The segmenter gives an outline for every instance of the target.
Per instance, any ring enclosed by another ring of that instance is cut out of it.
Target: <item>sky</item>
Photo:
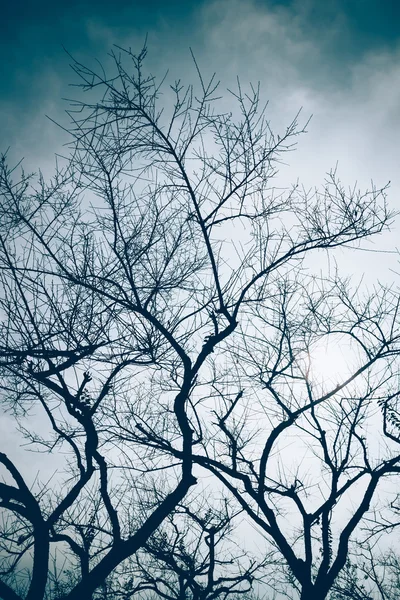
[[[290,156],[289,165],[283,168],[283,181],[289,185],[299,179],[306,187],[321,186],[327,172],[338,163],[338,172],[345,184],[357,182],[361,188],[369,186],[371,178],[378,187],[392,181],[388,197],[392,209],[400,210],[399,142],[400,136],[400,3],[396,0],[228,0],[118,0],[112,5],[104,0],[57,2],[15,0],[4,5],[0,22],[0,152],[10,147],[10,156],[17,161],[23,157],[29,170],[51,170],[54,152],[59,151],[66,137],[45,115],[61,122],[67,103],[61,98],[76,96],[77,91],[69,85],[75,81],[67,51],[85,64],[94,65],[96,59],[107,64],[107,54],[115,44],[139,50],[148,35],[148,67],[153,73],[162,74],[169,68],[171,78],[192,82],[195,76],[189,48],[193,49],[201,70],[207,75],[215,71],[221,79],[221,90],[232,85],[238,75],[243,83],[260,81],[262,97],[269,102],[268,112],[274,129],[286,126],[301,107],[304,121],[312,114],[307,136],[300,139],[297,151]],[[365,272],[373,280],[378,277],[389,283],[397,281],[392,270],[399,270],[397,255],[393,252],[398,244],[400,216],[389,234],[382,236],[365,249],[387,251],[386,255],[364,252],[354,253],[347,267],[359,277]]]
[[[53,1],[11,0],[3,4],[0,23],[0,152],[11,146],[10,155],[17,160],[23,156],[30,169],[48,168],[64,139],[62,133],[45,115],[60,121],[66,104],[62,99],[78,93],[67,85],[75,80],[66,50],[84,63],[94,64],[95,59],[107,62],[107,53],[114,44],[140,49],[147,34],[149,52],[148,63],[150,70],[160,74],[169,68],[172,80],[180,77],[189,83],[195,76],[189,48],[193,49],[201,69],[208,75],[214,71],[221,80],[221,89],[230,86],[238,75],[243,83],[260,81],[263,99],[268,100],[272,124],[278,128],[288,124],[301,106],[305,121],[312,114],[308,132],[284,169],[284,179],[288,184],[298,179],[307,186],[322,185],[326,173],[338,162],[338,171],[346,185],[359,181],[360,187],[368,186],[372,178],[379,187],[391,181],[388,198],[391,206],[400,211],[400,0],[117,0]],[[393,270],[400,271],[396,254],[359,253],[352,255],[349,270],[398,285]],[[391,233],[383,236],[366,249],[393,251],[399,243],[400,221],[399,216]],[[8,422],[2,428],[3,443],[12,443],[13,431]]]
[[[46,173],[52,168],[54,152],[60,151],[65,140],[61,132],[45,115],[62,122],[67,103],[61,99],[76,97],[77,91],[69,85],[75,81],[67,51],[85,64],[94,65],[96,59],[107,64],[107,54],[115,44],[139,50],[147,34],[149,52],[147,66],[154,74],[163,74],[168,68],[171,78],[191,82],[196,77],[188,48],[192,49],[204,74],[217,73],[223,89],[232,85],[238,75],[243,83],[261,81],[262,98],[269,101],[268,115],[274,128],[285,127],[301,107],[304,120],[312,116],[307,135],[300,140],[297,152],[290,156],[290,165],[283,169],[283,182],[288,185],[298,180],[307,187],[321,186],[327,172],[338,163],[338,173],[346,185],[357,183],[364,189],[373,180],[378,187],[392,181],[388,199],[394,209],[400,209],[399,147],[400,131],[400,3],[396,0],[171,0],[118,0],[111,5],[104,0],[56,2],[16,0],[5,5],[0,23],[0,152],[9,147],[12,160],[24,159],[26,168],[35,171],[40,168]],[[391,251],[397,244],[399,229],[396,223],[391,234],[375,240],[370,248]],[[368,272],[382,274],[382,257],[368,256]],[[385,281],[393,279],[392,269],[397,269],[397,256],[387,255]],[[359,275],[364,271],[365,256],[354,257],[352,265]]]
[[[400,211],[399,143],[400,135],[400,3],[396,0],[228,0],[116,0],[112,6],[104,0],[57,2],[15,0],[5,3],[0,21],[0,152],[10,147],[10,156],[17,161],[23,156],[28,169],[51,171],[54,152],[59,151],[65,139],[60,130],[45,115],[60,122],[67,104],[61,99],[78,93],[68,85],[75,82],[66,50],[84,63],[94,64],[95,58],[105,63],[114,43],[140,50],[146,35],[148,39],[148,68],[159,75],[169,68],[171,77],[191,82],[195,76],[189,48],[193,49],[200,67],[206,75],[216,71],[221,80],[221,90],[232,85],[238,75],[243,83],[260,81],[263,99],[270,101],[268,111],[273,127],[285,127],[301,106],[305,120],[313,114],[307,135],[300,140],[298,150],[290,156],[289,165],[283,169],[283,181],[289,185],[298,179],[308,187],[321,185],[327,172],[338,162],[338,171],[346,185],[359,181],[360,187],[368,186],[372,178],[379,187],[390,180],[389,203]],[[364,274],[373,281],[378,277],[386,283],[396,283],[397,255],[360,252],[342,256],[347,268],[359,278]],[[399,235],[400,216],[390,233],[376,240],[366,250],[394,251]]]
[[[389,69],[399,50],[400,26],[400,4],[395,0],[271,0],[168,0],[117,0],[112,7],[104,0],[57,2],[18,0],[5,3],[0,23],[1,75],[0,89],[2,108],[16,120],[6,124],[6,140],[23,135],[22,128],[29,127],[29,120],[43,115],[43,109],[59,99],[59,92],[70,78],[68,66],[69,62],[63,48],[82,58],[103,58],[114,42],[139,46],[147,33],[149,38],[149,50],[157,54],[161,63],[169,56],[176,61],[188,54],[189,44],[199,57],[217,51],[212,61],[223,69],[235,67],[242,78],[249,72],[261,80],[265,71],[270,72],[272,64],[279,68],[281,77],[294,77],[290,67],[306,86],[324,86],[342,90],[351,85],[355,70],[374,58],[381,61],[379,67],[382,75]],[[256,54],[254,44],[256,37],[258,42]],[[274,83],[268,79],[268,88]]]

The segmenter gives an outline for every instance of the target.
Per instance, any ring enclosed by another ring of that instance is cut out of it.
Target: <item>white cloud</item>
[[[320,186],[326,174],[338,162],[338,172],[344,183],[350,185],[357,181],[361,189],[369,186],[372,179],[377,186],[383,186],[390,180],[389,202],[393,208],[400,209],[400,179],[398,142],[400,135],[400,49],[366,54],[357,61],[338,56],[337,60],[327,53],[321,36],[311,35],[305,20],[289,11],[268,9],[249,1],[219,0],[203,9],[201,26],[203,34],[202,45],[204,49],[199,61],[223,76],[223,83],[229,85],[238,74],[242,81],[260,81],[264,99],[269,100],[269,113],[273,125],[278,129],[286,124],[301,106],[305,117],[314,114],[306,135],[300,139],[298,150],[288,157],[289,168],[283,169],[283,181],[292,182],[298,178],[308,186]],[[369,255],[354,257],[351,264],[357,272],[365,270],[364,262],[368,256],[368,267],[382,276],[382,258]],[[390,249],[395,246],[399,231],[397,222],[394,232],[375,240],[375,248]],[[346,23],[338,18],[329,34],[340,40],[340,26],[346,27]],[[388,267],[396,264],[397,258],[386,262]],[[388,269],[386,279],[394,278]]]

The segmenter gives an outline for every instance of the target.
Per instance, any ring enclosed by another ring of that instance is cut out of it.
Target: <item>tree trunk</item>
[[[306,585],[308,586],[303,586],[301,592],[300,600],[326,600],[326,594],[317,589],[316,589],[314,585]]]

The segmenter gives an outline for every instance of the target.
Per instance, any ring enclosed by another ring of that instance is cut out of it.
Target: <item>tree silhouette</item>
[[[197,86],[174,83],[162,98],[163,83],[143,71],[146,49],[136,56],[129,49],[112,52],[113,72],[97,71],[71,60],[85,100],[75,100],[69,114],[70,150],[66,158],[59,158],[54,177],[49,182],[9,166],[4,155],[0,164],[1,224],[1,401],[32,448],[55,454],[59,460],[58,474],[47,484],[32,479],[26,465],[10,454],[0,454],[5,477],[0,487],[2,518],[1,598],[40,600],[48,595],[73,600],[90,597],[132,556],[148,547],[159,528],[181,504],[205,469],[214,474],[275,546],[304,598],[324,599],[347,559],[349,538],[367,509],[381,478],[398,470],[398,454],[371,464],[362,428],[375,397],[393,393],[390,368],[398,352],[397,295],[386,290],[360,300],[337,276],[311,277],[305,261],[309,253],[353,245],[386,229],[393,219],[385,200],[385,189],[346,190],[332,171],[322,192],[309,192],[297,185],[287,190],[274,189],[273,180],[285,154],[293,149],[296,137],[305,130],[295,118],[281,134],[273,134],[257,87],[244,91],[239,83],[222,105],[215,76],[206,82],[197,67]],[[335,334],[351,337],[364,354],[359,368],[332,389],[319,391],[310,377],[307,354],[316,340]],[[285,469],[279,441],[295,429],[311,454],[316,452],[330,483],[317,508],[306,507],[305,499],[310,493],[307,481]],[[363,478],[369,479],[364,495],[339,535],[336,555],[331,527],[332,512],[345,492]],[[279,523],[289,500],[302,518],[290,531]],[[58,555],[69,557],[71,577],[56,577]],[[349,395],[349,386],[365,374],[364,389]],[[315,561],[315,536],[321,535],[322,559]],[[276,450],[282,464],[270,465]]]
[[[136,554],[108,583],[106,597],[117,598],[153,597],[168,600],[191,599],[195,600],[232,599],[255,599],[256,596],[252,589],[254,580],[264,571],[259,557],[249,558],[248,553],[238,548],[232,533],[237,520],[226,499],[221,507],[207,508],[200,497],[200,503],[194,499],[190,502],[191,508],[184,506],[178,507],[176,511],[168,517],[161,528],[151,536],[142,551]],[[269,556],[262,561],[269,564]]]
[[[373,600],[378,597],[381,600],[393,600],[398,597],[400,586],[400,567],[399,558],[396,552],[392,550],[380,553],[370,545],[365,546],[367,547],[357,549],[340,574],[333,587],[332,595],[329,597],[333,600],[338,600],[342,598],[348,598],[351,600]]]

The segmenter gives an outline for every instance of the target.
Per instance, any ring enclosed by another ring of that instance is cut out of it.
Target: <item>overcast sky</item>
[[[95,58],[104,61],[113,43],[139,50],[147,33],[149,52],[148,65],[153,72],[161,73],[169,67],[172,79],[180,77],[189,82],[195,77],[189,51],[191,46],[201,67],[207,74],[215,70],[225,86],[230,85],[237,75],[245,82],[261,82],[263,99],[270,101],[270,115],[278,130],[290,121],[299,108],[303,107],[304,119],[313,114],[308,135],[300,140],[298,151],[290,157],[290,165],[285,172],[285,180],[289,183],[300,179],[306,186],[321,185],[326,172],[338,162],[341,177],[347,185],[358,181],[361,187],[369,185],[371,177],[378,186],[392,180],[389,197],[391,206],[400,210],[399,142],[400,138],[400,2],[396,0],[168,0],[117,0],[112,4],[103,0],[56,2],[13,0],[4,5],[0,22],[1,69],[0,86],[0,151],[10,146],[13,158],[24,157],[29,168],[47,167],[54,152],[60,149],[62,134],[44,115],[60,119],[65,105],[60,98],[77,96],[77,91],[67,85],[75,80],[64,47],[81,61],[92,64]],[[347,267],[358,274],[364,270],[374,279],[397,282],[390,268],[397,268],[397,256],[358,252],[351,255]],[[392,233],[379,239],[369,248],[390,251],[396,246],[400,228],[398,219]]]
[[[75,80],[64,47],[81,61],[92,64],[95,58],[104,61],[113,43],[139,49],[148,33],[149,66],[155,73],[169,68],[173,78],[181,76],[190,82],[195,77],[190,62],[189,46],[193,48],[201,67],[206,73],[216,70],[224,85],[228,85],[238,74],[242,81],[261,82],[264,99],[269,99],[272,122],[277,127],[285,125],[302,105],[305,117],[313,113],[308,135],[300,141],[298,152],[291,157],[287,180],[294,181],[299,177],[306,185],[321,185],[326,172],[339,160],[339,173],[347,184],[358,180],[361,186],[367,185],[372,177],[377,186],[393,181],[389,197],[392,205],[399,208],[400,70],[400,2],[393,0],[188,0],[117,0],[113,4],[100,0],[57,2],[16,0],[5,3],[0,21],[1,71],[0,83],[1,151],[11,145],[13,158],[24,156],[30,168],[42,167],[59,147],[61,132],[45,118],[46,113],[57,120],[66,106],[60,98],[75,96],[77,91],[67,85]],[[397,239],[397,235],[379,241],[380,247],[389,249]]]
[[[388,196],[391,207],[400,210],[400,0],[113,0],[57,1],[7,0],[2,8],[0,26],[0,152],[10,146],[13,159],[24,157],[29,168],[49,167],[53,153],[59,150],[64,136],[45,115],[60,121],[65,104],[61,97],[75,97],[78,93],[67,85],[75,81],[65,49],[84,63],[94,64],[95,58],[104,61],[113,44],[140,49],[147,33],[149,53],[148,65],[153,72],[162,73],[169,67],[172,79],[180,77],[190,83],[195,76],[188,47],[193,49],[202,70],[207,74],[216,71],[225,88],[238,76],[244,83],[260,81],[263,99],[270,101],[269,113],[278,130],[289,123],[301,106],[305,119],[312,114],[307,136],[303,137],[285,172],[285,180],[288,184],[299,179],[307,186],[321,186],[326,172],[338,162],[338,171],[345,183],[359,182],[360,187],[368,186],[372,178],[378,187],[392,181]],[[359,275],[365,270],[372,280],[378,278],[399,285],[391,269],[399,269],[397,255],[360,252],[352,254],[347,269]],[[399,244],[400,220],[399,216],[391,234],[382,237],[366,248],[392,251]],[[4,446],[16,447],[12,419],[3,417],[0,430]],[[52,471],[57,460],[46,469],[42,468],[43,477]],[[26,451],[14,448],[15,458]]]

